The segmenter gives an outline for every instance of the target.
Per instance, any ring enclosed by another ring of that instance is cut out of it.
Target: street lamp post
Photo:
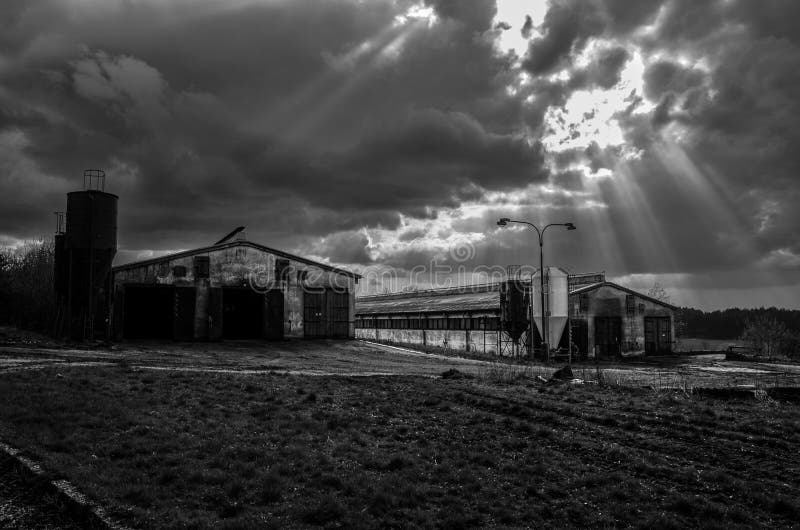
[[[548,333],[549,321],[548,323],[549,312],[545,306],[544,283],[543,254],[543,237],[546,229],[552,226],[563,226],[568,230],[577,230],[576,226],[572,223],[552,223],[545,226],[541,230],[534,224],[526,221],[514,220],[507,218],[501,218],[497,223],[498,226],[506,226],[510,223],[524,224],[534,228],[537,232],[540,251],[540,295],[542,316],[541,317],[542,347],[545,352],[546,359],[549,363],[550,357],[550,352],[548,342]]]

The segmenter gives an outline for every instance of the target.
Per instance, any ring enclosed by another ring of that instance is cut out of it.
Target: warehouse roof
[[[400,313],[447,312],[462,311],[499,310],[499,284],[484,284],[479,285],[388,294],[359,297],[356,302],[356,315]]]
[[[351,271],[323,263],[275,249],[254,242],[243,240],[234,240],[205,247],[169,254],[155,258],[132,262],[113,267],[112,271],[126,270],[160,263],[172,260],[215,251],[240,246],[248,247],[282,257],[318,267],[330,271],[335,272],[355,278],[361,278],[362,276]]]
[[[606,286],[614,288],[623,291],[627,293],[674,310],[678,310],[677,306],[671,304],[633,290],[612,282],[606,281],[584,286],[570,291],[570,295],[584,293],[595,290],[601,287]]]
[[[395,293],[360,297],[356,298],[356,315],[404,313],[447,312],[486,310],[500,310],[500,299],[499,292],[501,283],[487,284]],[[676,306],[611,282],[604,281],[576,288],[570,291],[570,295],[589,292],[604,286],[611,287],[675,310]]]

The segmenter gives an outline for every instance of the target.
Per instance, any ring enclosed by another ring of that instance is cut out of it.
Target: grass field
[[[678,528],[701,525],[708,528],[787,527],[800,520],[800,406],[768,400],[712,400],[676,393],[586,385],[571,387],[544,387],[524,378],[509,382],[489,376],[467,379],[436,379],[417,377],[324,377],[147,371],[125,366],[85,368],[64,366],[0,374],[0,437],[28,453],[102,503],[121,523],[136,527],[382,527],[564,526]]]

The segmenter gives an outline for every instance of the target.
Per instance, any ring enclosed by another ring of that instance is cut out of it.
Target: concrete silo
[[[75,339],[106,338],[108,332],[110,272],[117,245],[117,196],[104,191],[105,175],[102,170],[85,170],[84,175],[84,190],[67,193],[66,227],[64,232],[56,235],[55,264],[56,291],[59,308],[58,334]]]

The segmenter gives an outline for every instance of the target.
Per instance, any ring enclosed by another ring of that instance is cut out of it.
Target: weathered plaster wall
[[[670,317],[671,341],[675,341],[674,310],[634,294],[634,311],[632,315],[628,314],[626,304],[626,296],[631,293],[609,286],[603,286],[585,293],[588,297],[588,311],[580,312],[580,294],[574,294],[570,296],[570,310],[572,318],[582,319],[586,321],[588,333],[588,353],[590,357],[594,357],[595,336],[595,317],[622,317],[622,354],[640,354],[645,352],[645,336],[644,321],[645,317]]]

